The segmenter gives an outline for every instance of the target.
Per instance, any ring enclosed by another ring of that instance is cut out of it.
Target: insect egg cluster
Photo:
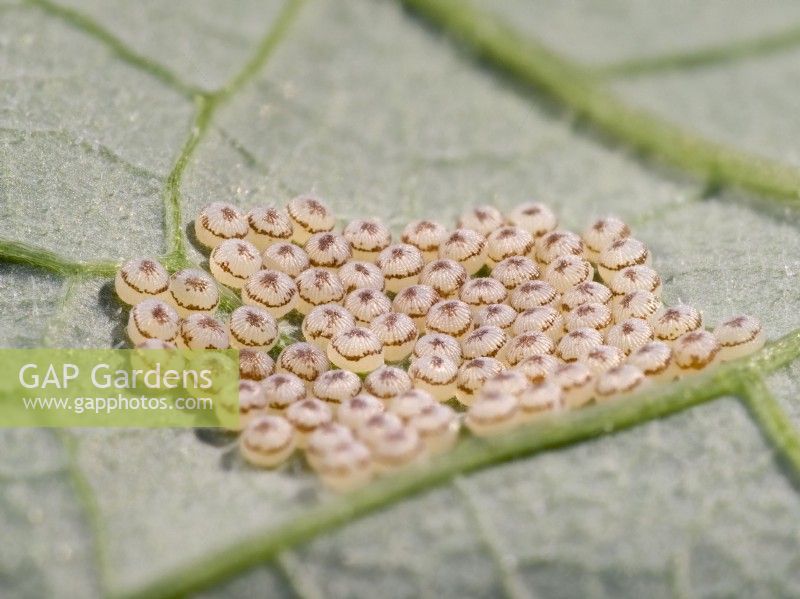
[[[294,197],[286,206],[257,206],[248,212],[219,201],[202,209],[195,220],[196,240],[209,251],[209,272],[189,267],[170,274],[155,258],[132,259],[121,266],[114,283],[119,300],[131,306],[126,329],[133,345],[145,348],[240,349],[240,451],[244,460],[257,467],[275,468],[300,451],[325,485],[336,491],[347,491],[453,448],[463,427],[477,437],[497,434],[553,414],[633,394],[656,381],[670,381],[758,350],[766,342],[760,321],[740,314],[708,328],[700,311],[686,304],[665,305],[662,298],[663,279],[653,267],[651,252],[626,223],[611,215],[592,222],[579,234],[560,227],[555,212],[542,203],[526,202],[504,214],[494,206],[479,206],[464,212],[451,228],[433,220],[410,221],[398,237],[377,218],[359,218],[339,227],[330,206],[315,196]],[[298,339],[281,343],[282,320],[300,323]],[[232,292],[241,298],[241,305],[222,317],[219,301]]]

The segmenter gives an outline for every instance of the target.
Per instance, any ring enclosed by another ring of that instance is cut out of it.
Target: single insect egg
[[[319,347],[307,342],[296,342],[285,347],[280,353],[276,362],[276,371],[294,374],[304,381],[310,391],[313,387],[313,381],[330,368],[330,364],[325,354]]]
[[[555,348],[553,340],[550,337],[543,333],[532,331],[511,338],[506,344],[501,357],[509,366],[514,366],[526,358],[535,355],[548,354],[552,354]]]
[[[552,306],[547,305],[532,308],[517,314],[512,327],[512,332],[515,336],[530,332],[538,332],[546,334],[556,343],[563,335],[564,331],[564,318],[561,313]]]
[[[338,274],[347,293],[359,288],[370,289],[381,291],[385,290],[385,280],[382,271],[373,263],[361,261],[350,261],[339,267]]]
[[[565,330],[570,331],[582,328],[591,328],[603,333],[613,322],[611,311],[605,304],[597,303],[587,303],[576,307],[564,316]]]
[[[357,326],[346,330],[334,336],[328,345],[327,349],[328,359],[339,368],[350,370],[359,373],[371,372],[384,364],[384,353],[383,346],[379,338],[369,329]]]
[[[649,265],[650,261],[650,253],[646,245],[642,242],[634,238],[627,237],[614,242],[604,250],[600,254],[597,265],[599,275],[606,284],[610,284],[616,274],[620,271],[627,267],[637,265]]]
[[[419,463],[425,458],[426,452],[425,445],[419,434],[414,428],[404,427],[398,429],[387,431],[379,437],[373,447],[373,458],[376,471],[380,473],[387,473]]]
[[[450,335],[456,338],[461,338],[471,329],[472,325],[471,309],[467,304],[459,300],[445,300],[437,303],[431,308],[427,315],[425,323],[427,331],[440,333]]]
[[[460,342],[452,336],[438,333],[429,333],[419,338],[416,343],[413,352],[414,360],[429,355],[437,355],[441,357],[445,357],[457,364],[460,364],[462,357]]]
[[[539,280],[533,280],[521,284],[512,291],[509,300],[510,305],[519,312],[540,306],[549,305],[556,305],[560,298],[560,294],[549,283]]]
[[[355,441],[354,434],[350,428],[342,424],[335,422],[330,422],[316,428],[316,430],[309,436],[305,453],[306,458],[311,468],[318,471],[327,454],[328,454],[341,444]]]
[[[146,258],[130,260],[124,263],[116,274],[114,286],[116,293],[120,300],[129,305],[135,305],[146,299],[154,297],[165,297],[170,283],[169,275],[164,267],[157,260]]]
[[[410,365],[408,372],[415,387],[426,391],[440,401],[446,401],[455,395],[456,380],[458,372],[458,365],[448,358],[437,355],[427,355],[419,358]]]
[[[304,318],[301,326],[301,330],[306,341],[313,343],[325,351],[331,338],[344,331],[356,326],[355,318],[344,308],[337,304],[329,303],[320,305],[312,309]]]
[[[334,233],[325,232],[323,233],[317,233],[311,236],[304,245],[304,249],[308,257],[311,266],[317,268],[326,268],[336,271],[351,258],[351,250],[349,242],[342,236]]]
[[[517,416],[519,412],[519,401],[516,396],[509,393],[487,391],[483,389],[477,396],[467,412],[465,424],[474,435],[481,437],[491,436],[505,432],[515,427]]]
[[[630,318],[612,326],[606,331],[605,338],[606,344],[620,348],[627,355],[639,349],[645,344],[653,339],[653,331],[649,324],[644,320],[636,318]]]
[[[487,325],[475,329],[464,337],[461,341],[462,353],[463,357],[467,360],[480,357],[496,357],[506,344],[507,338],[505,332],[498,327]]]
[[[373,476],[373,465],[369,449],[361,443],[354,441],[341,443],[325,454],[318,467],[319,474],[324,485],[336,493],[345,493],[353,491],[367,484]]]
[[[292,243],[281,242],[273,244],[266,248],[262,254],[262,261],[264,268],[281,272],[286,274],[291,277],[295,277],[310,267],[310,261],[308,255],[303,249]]]
[[[580,305],[588,303],[595,303],[608,304],[612,297],[611,290],[603,284],[593,281],[588,281],[583,283],[579,284],[564,292],[561,298],[560,305],[561,310],[566,313]]]
[[[296,431],[297,442],[299,447],[305,448],[309,438],[317,428],[333,421],[333,414],[331,408],[324,402],[316,398],[309,397],[288,405],[286,412],[286,418]]]
[[[376,263],[383,273],[386,281],[386,289],[391,292],[400,292],[403,288],[416,284],[424,265],[424,260],[420,251],[415,247],[408,244],[394,244],[381,251],[377,259]]]
[[[485,237],[476,231],[462,228],[451,233],[439,247],[439,258],[453,260],[461,264],[470,276],[474,274],[486,263],[487,244]]]
[[[593,396],[594,390],[594,379],[590,370],[585,364],[578,362],[573,362],[557,366],[553,371],[550,379],[561,388],[565,406],[570,409],[581,407],[589,403]]]
[[[319,375],[313,385],[313,392],[314,396],[330,405],[334,410],[345,401],[359,394],[362,386],[361,380],[355,373],[345,370],[328,370]]]
[[[640,369],[646,376],[655,380],[668,380],[674,378],[675,374],[673,366],[673,353],[671,347],[665,343],[658,341],[650,341],[636,351],[632,353],[628,359],[628,363]]]
[[[614,397],[618,397],[637,392],[645,386],[646,382],[646,378],[642,371],[636,367],[628,364],[624,364],[610,369],[599,375],[595,384],[595,398],[599,404]]]
[[[297,286],[299,298],[296,309],[302,314],[307,315],[314,307],[324,304],[341,302],[345,293],[343,284],[336,273],[323,269],[312,267],[302,272],[295,280]]]
[[[461,288],[468,278],[467,272],[461,264],[453,260],[447,259],[435,259],[424,266],[419,279],[420,283],[429,286],[434,289],[439,296],[444,299],[456,296]]]
[[[312,196],[299,196],[289,201],[287,205],[287,211],[293,225],[292,242],[302,245],[315,233],[331,231],[335,225],[335,218],[329,207],[319,198]]]
[[[277,321],[270,313],[262,308],[253,306],[241,306],[233,311],[230,317],[229,326],[230,347],[239,349],[250,348],[268,351],[274,347],[278,340],[279,334]]]
[[[485,236],[505,224],[504,217],[497,208],[489,205],[481,205],[468,210],[461,215],[457,221],[457,227],[461,229],[471,229]]]
[[[517,205],[508,215],[508,219],[511,224],[522,228],[529,232],[535,237],[540,237],[556,228],[557,224],[557,217],[551,209],[542,203],[534,202],[528,202]]]
[[[517,312],[511,306],[501,303],[499,304],[491,304],[477,309],[473,315],[473,322],[476,327],[485,326],[496,326],[505,331],[509,331],[517,317]]]
[[[243,380],[239,382],[239,395],[238,408],[239,412],[238,427],[234,430],[239,431],[246,427],[251,421],[261,416],[266,415],[268,406],[265,392],[262,386],[258,382],[250,380]]]
[[[195,235],[201,245],[213,249],[224,241],[230,239],[244,239],[249,231],[248,221],[238,208],[230,204],[219,202],[214,202],[201,210],[195,221]]]
[[[264,389],[270,411],[277,413],[282,413],[292,404],[305,398],[307,394],[306,386],[300,378],[293,374],[287,372],[285,373],[277,373],[269,376],[262,381],[262,385]]]
[[[548,354],[536,355],[524,359],[514,366],[514,370],[523,374],[527,378],[530,383],[537,383],[546,379],[562,362],[553,356]]]
[[[457,441],[460,425],[457,415],[448,405],[436,403],[422,409],[420,413],[409,420],[409,426],[416,431],[422,439],[429,454],[435,455],[451,450]]]
[[[352,248],[354,259],[371,262],[375,262],[380,252],[391,244],[391,232],[383,223],[376,219],[358,219],[350,222],[343,230],[343,236]]]
[[[240,453],[245,460],[254,466],[266,468],[273,468],[285,462],[294,451],[296,447],[296,441],[294,429],[285,418],[273,415],[264,415],[252,420],[244,429],[239,439]]]
[[[403,429],[404,424],[400,417],[391,412],[380,411],[369,418],[356,429],[356,435],[359,440],[367,445],[370,449],[374,449],[382,436],[388,432]]]
[[[269,246],[276,243],[290,241],[293,233],[293,225],[285,211],[273,206],[258,206],[249,211],[246,216],[249,227],[246,239],[262,252]]]
[[[384,346],[384,359],[389,362],[399,362],[407,358],[412,352],[418,337],[418,330],[414,321],[407,315],[395,312],[390,312],[376,317],[370,324],[370,328]]]
[[[287,314],[297,305],[299,297],[295,281],[287,274],[274,270],[260,270],[249,277],[241,291],[242,302],[246,305],[261,308],[268,312],[275,318],[279,318]]]
[[[655,338],[668,343],[672,343],[679,337],[685,333],[700,329],[702,325],[702,317],[699,311],[692,307],[684,304],[680,304],[675,306],[659,310],[651,319],[652,327]]]
[[[483,391],[489,393],[499,393],[510,394],[516,396],[530,384],[527,378],[521,371],[513,370],[504,370],[488,380],[484,383]]]
[[[626,356],[624,352],[619,348],[611,345],[601,345],[592,349],[584,355],[581,361],[589,368],[593,375],[597,376],[610,369],[619,366],[625,362]]]
[[[556,355],[565,362],[573,362],[583,357],[587,352],[596,347],[603,344],[603,337],[601,333],[592,328],[585,327],[576,329],[565,334],[559,342],[556,348]]]
[[[385,401],[409,391],[412,387],[412,382],[410,377],[405,370],[391,366],[382,366],[369,374],[364,381],[364,387],[368,393],[380,399]]]
[[[570,231],[562,230],[555,230],[537,238],[535,246],[535,252],[538,262],[545,265],[562,256],[572,255],[583,258],[584,248],[583,243],[578,235]]]
[[[435,303],[441,301],[439,296],[429,285],[413,285],[402,290],[394,297],[392,307],[395,312],[406,314],[413,319],[416,324],[419,331],[424,333],[425,327],[425,320],[426,316]]]
[[[614,216],[602,218],[597,220],[584,230],[582,237],[585,247],[586,256],[591,262],[596,263],[601,252],[609,247],[613,242],[630,236],[631,232],[627,224]]]
[[[591,264],[587,261],[576,256],[569,255],[559,257],[553,260],[546,268],[543,276],[544,280],[551,284],[558,292],[563,293],[577,285],[591,281],[594,275],[594,270]]]
[[[638,290],[615,298],[613,302],[612,314],[617,323],[630,318],[638,318],[646,321],[650,321],[658,311],[662,309],[663,305],[660,299],[652,293],[648,291]]]
[[[156,339],[171,343],[176,342],[180,325],[180,318],[174,308],[165,302],[155,298],[144,299],[130,310],[128,322],[126,329],[129,338],[134,345],[141,343],[149,339]]]
[[[339,422],[353,430],[358,430],[367,420],[376,415],[384,412],[385,407],[382,401],[375,397],[367,394],[361,393],[350,399],[344,400],[339,407],[337,415]]]
[[[714,329],[714,334],[720,345],[719,357],[720,361],[729,361],[752,353],[762,348],[766,340],[762,325],[758,319],[747,315],[740,315],[727,319]]]
[[[673,350],[674,362],[680,374],[683,375],[700,370],[712,364],[720,350],[720,345],[716,337],[711,333],[702,329],[682,334],[673,344]]]
[[[661,295],[662,287],[662,283],[661,278],[655,270],[648,266],[642,265],[635,265],[626,267],[616,273],[610,281],[609,286],[614,295],[621,296],[632,292],[641,290],[649,292],[658,297]]]
[[[344,304],[345,309],[351,313],[359,324],[369,324],[378,316],[390,312],[392,307],[392,302],[384,293],[371,289],[358,289],[351,292],[345,297]]]
[[[420,389],[413,388],[391,399],[389,406],[390,412],[396,415],[405,422],[418,415],[427,407],[438,404],[437,400],[429,393]]]
[[[459,299],[471,307],[473,314],[479,309],[487,305],[503,303],[507,297],[507,290],[500,282],[493,278],[487,277],[482,278],[474,278],[469,280],[462,285],[459,294]]]
[[[185,317],[193,313],[211,313],[215,311],[219,303],[219,291],[215,282],[210,276],[200,269],[183,269],[173,274],[170,281],[169,290],[170,297],[176,308],[179,315]]]
[[[434,260],[437,256],[440,245],[444,242],[448,235],[448,231],[446,227],[437,222],[428,220],[416,220],[409,223],[405,228],[401,236],[402,242],[413,246],[421,251],[426,262]]]
[[[497,263],[493,268],[491,272],[491,276],[498,281],[508,290],[512,290],[522,283],[539,278],[540,273],[539,268],[535,262],[530,258],[526,256],[511,256]]]
[[[465,362],[459,367],[456,383],[456,397],[461,404],[468,406],[472,404],[476,395],[483,387],[485,382],[505,370],[505,365],[495,358],[483,357],[478,357]]]
[[[534,247],[534,238],[529,232],[521,228],[514,226],[502,226],[492,230],[487,234],[487,263],[492,267],[507,258],[514,256],[525,256],[530,255]]]
[[[213,317],[202,313],[194,313],[180,321],[179,334],[177,339],[179,348],[195,350],[204,349],[227,349],[229,345],[228,333],[225,326],[219,321]]]
[[[257,381],[261,381],[273,374],[275,366],[274,361],[266,351],[247,349],[241,349],[239,352],[239,371],[240,379],[247,379]]]
[[[518,423],[523,424],[531,422],[546,414],[558,413],[564,409],[564,404],[561,387],[552,381],[546,380],[526,387],[519,395],[519,412]]]

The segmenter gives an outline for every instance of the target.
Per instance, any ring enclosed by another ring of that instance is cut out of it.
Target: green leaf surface
[[[0,5],[0,346],[106,347],[124,344],[125,311],[113,296],[109,274],[120,260],[144,254],[168,255],[171,266],[205,259],[185,235],[200,206],[221,199],[247,207],[313,189],[328,199],[342,220],[375,214],[397,229],[412,216],[451,220],[468,205],[491,201],[504,209],[533,196],[554,205],[566,226],[580,228],[593,216],[617,213],[650,245],[665,282],[665,300],[698,305],[710,324],[738,311],[758,315],[777,346],[757,358],[711,376],[610,407],[554,420],[495,443],[466,443],[447,459],[343,499],[327,494],[298,462],[276,472],[253,471],[240,461],[228,437],[187,430],[0,431],[0,596],[162,596],[192,592],[204,597],[326,597],[795,596],[800,593],[800,461],[798,392],[800,236],[796,199],[800,182],[794,34],[800,11],[796,2],[673,2],[659,6],[626,0],[603,3],[506,0],[455,5],[451,0],[318,0],[278,2],[35,2]],[[511,65],[516,42],[533,49]],[[635,114],[632,124],[616,126],[611,116]]]

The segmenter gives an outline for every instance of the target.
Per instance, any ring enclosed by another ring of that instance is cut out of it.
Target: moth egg
[[[381,411],[367,419],[356,430],[356,435],[358,439],[367,445],[370,449],[374,449],[382,436],[388,432],[399,430],[403,430],[404,424],[400,417],[391,412]]]
[[[383,273],[385,278],[387,291],[396,293],[409,286],[418,282],[419,275],[424,267],[424,260],[420,251],[415,247],[408,244],[394,244],[381,251],[377,259],[376,263]]]
[[[648,266],[642,265],[637,265],[624,268],[615,274],[611,280],[609,286],[614,295],[621,296],[636,291],[647,291],[658,297],[661,295],[662,287],[662,283],[660,275],[654,270]]]
[[[478,357],[465,362],[459,367],[456,383],[456,397],[460,403],[466,406],[470,406],[473,402],[477,393],[482,389],[486,381],[492,378],[506,369],[505,365],[495,358],[483,357]]]
[[[511,330],[514,336],[530,332],[540,332],[546,334],[556,343],[563,335],[564,331],[564,318],[560,312],[550,305],[545,305],[532,308],[519,313],[516,317]]]
[[[404,229],[401,236],[401,242],[412,245],[421,251],[426,262],[434,260],[438,254],[439,248],[449,234],[447,228],[437,222],[429,220],[416,220],[409,223]]]
[[[129,260],[122,265],[116,275],[114,284],[116,293],[120,300],[129,305],[135,305],[149,298],[165,296],[170,284],[170,278],[166,270],[158,261],[149,258]]]
[[[492,267],[507,258],[514,256],[526,256],[530,254],[534,247],[534,240],[532,235],[527,231],[521,228],[514,226],[500,226],[487,233],[487,262]]]
[[[343,236],[352,248],[354,259],[371,262],[375,262],[380,252],[391,244],[391,232],[383,223],[376,219],[358,219],[347,224],[343,231]]]
[[[422,439],[429,454],[436,455],[443,453],[452,449],[458,438],[460,426],[459,420],[454,410],[446,405],[437,403],[422,409],[420,413],[409,420],[409,426],[416,431]]]
[[[355,318],[344,308],[338,304],[328,303],[313,308],[304,318],[301,325],[301,330],[306,341],[313,343],[325,351],[329,342],[337,334],[356,326]]]
[[[244,240],[233,239],[224,241],[212,250],[209,259],[209,265],[212,276],[220,283],[234,289],[241,289],[250,275],[260,270],[262,263],[259,251],[253,244]]]
[[[265,378],[262,382],[266,397],[269,409],[275,413],[282,413],[292,404],[298,402],[306,397],[307,393],[307,389],[305,384],[300,378],[293,374],[287,372],[273,374]]]
[[[180,316],[185,317],[193,313],[211,313],[215,311],[219,303],[219,290],[214,280],[206,273],[199,269],[184,269],[172,275],[169,286],[169,294]]]
[[[271,245],[264,250],[262,254],[262,262],[264,268],[281,272],[291,277],[295,277],[310,267],[310,260],[305,250],[292,243],[279,242]]]
[[[304,245],[304,249],[309,259],[309,262],[312,267],[330,269],[336,271],[351,258],[351,250],[349,242],[342,236],[334,233],[326,232],[312,235]]]
[[[358,289],[349,293],[344,300],[344,306],[354,317],[359,324],[367,325],[380,315],[390,312],[392,307],[392,302],[384,293],[371,289]]]
[[[489,325],[477,328],[465,336],[461,341],[462,353],[463,357],[467,360],[480,357],[496,357],[506,344],[507,338],[503,330],[494,326]]]
[[[673,360],[673,353],[670,346],[660,341],[652,341],[645,344],[640,348],[629,356],[628,363],[640,369],[646,376],[655,380],[668,380],[674,377]]]
[[[438,400],[444,402],[454,396],[458,369],[458,365],[448,358],[437,355],[427,355],[419,358],[410,365],[408,373],[415,387],[428,392]]]
[[[487,305],[503,303],[507,297],[507,290],[500,282],[495,279],[488,277],[470,279],[462,285],[459,294],[459,299],[470,306],[473,314],[479,309]]]
[[[419,331],[424,333],[425,327],[425,320],[426,316],[432,307],[441,299],[434,289],[427,285],[413,285],[402,290],[394,297],[392,305],[393,311],[405,314],[412,318],[415,322]]]
[[[319,474],[324,485],[336,493],[345,493],[353,491],[367,484],[373,476],[373,465],[369,449],[361,443],[354,441],[341,443],[325,454],[318,467]]]
[[[313,388],[313,381],[330,368],[330,364],[324,352],[314,345],[307,342],[296,342],[285,347],[278,356],[276,363],[276,371],[291,373],[303,380],[309,390]]]
[[[679,337],[685,333],[697,330],[702,327],[702,317],[699,311],[692,307],[684,304],[680,304],[675,306],[661,309],[652,317],[651,322],[654,335],[656,339],[671,344]]]
[[[612,298],[612,292],[608,287],[600,283],[593,281],[589,281],[579,284],[564,292],[560,301],[560,309],[565,313],[570,311],[580,305],[588,303],[595,303],[608,304]]]
[[[540,276],[540,270],[536,263],[530,258],[526,256],[512,256],[502,260],[495,265],[491,272],[491,276],[498,281],[508,290],[512,290],[521,284],[528,281],[536,279]]]
[[[527,378],[521,371],[513,370],[504,370],[487,380],[484,384],[483,391],[489,393],[501,393],[516,396],[530,384]]]
[[[461,264],[453,260],[447,259],[435,259],[424,266],[419,279],[419,283],[429,286],[434,289],[439,296],[444,299],[455,297],[468,278],[467,272]]]
[[[343,401],[339,407],[337,414],[337,418],[340,423],[347,426],[353,430],[357,430],[368,420],[374,416],[385,412],[385,407],[382,401],[375,397],[364,393],[360,393],[354,397]]]
[[[293,231],[293,224],[285,211],[273,206],[260,206],[254,208],[247,213],[246,217],[249,227],[246,239],[262,252],[269,246],[276,243],[290,241]]]
[[[469,275],[473,275],[485,265],[486,261],[487,245],[485,237],[478,232],[471,229],[461,228],[452,232],[439,247],[439,258],[454,260],[463,266]]]
[[[517,311],[507,304],[500,303],[498,304],[491,304],[477,309],[473,315],[473,319],[475,327],[486,326],[496,326],[507,332],[510,330],[517,317]]]
[[[347,293],[359,288],[372,289],[383,292],[385,288],[385,280],[382,271],[373,263],[361,261],[350,261],[339,267],[338,274]]]
[[[627,224],[615,217],[611,216],[609,217],[601,218],[597,220],[584,230],[582,237],[585,246],[586,256],[591,262],[596,263],[601,252],[609,247],[613,242],[630,236],[631,232]]]
[[[262,309],[267,312],[274,318],[279,318],[290,312],[297,304],[299,298],[295,282],[289,275],[275,270],[260,270],[249,277],[241,291],[241,297],[244,305]]]
[[[639,349],[645,344],[653,339],[653,331],[650,325],[646,321],[636,318],[630,318],[614,325],[607,330],[605,336],[605,340],[606,344],[620,348],[627,355]]]
[[[390,312],[376,317],[370,324],[370,328],[384,346],[384,357],[387,362],[399,362],[406,359],[412,352],[418,337],[418,330],[414,321],[407,315],[395,312]]]
[[[536,355],[524,359],[514,366],[514,370],[521,373],[527,378],[530,383],[537,383],[546,379],[562,362],[553,356],[548,354]]]
[[[587,303],[576,307],[564,316],[564,322],[567,332],[581,328],[591,328],[603,332],[613,324],[613,320],[611,311],[605,304],[597,303]]]
[[[309,436],[305,451],[305,455],[310,467],[318,472],[327,455],[334,451],[336,447],[343,443],[347,443],[355,441],[354,434],[350,428],[342,424],[335,422],[330,422],[320,426]]]
[[[362,386],[361,380],[355,373],[344,370],[329,370],[320,374],[313,383],[313,392],[314,396],[330,405],[332,409],[336,409],[345,401],[359,394]]]
[[[420,389],[412,388],[392,398],[389,404],[389,410],[405,422],[418,415],[427,407],[438,404],[438,401],[429,393]]]
[[[245,460],[254,466],[266,468],[273,468],[285,462],[294,451],[296,447],[296,440],[293,428],[285,418],[273,415],[263,415],[251,421],[244,429],[239,440],[240,453]]]
[[[313,267],[304,271],[295,279],[299,297],[297,308],[300,313],[306,315],[315,307],[324,304],[341,302],[345,295],[344,286],[336,273],[323,269]]]
[[[461,338],[472,328],[472,317],[470,307],[465,303],[459,300],[445,300],[437,303],[431,308],[426,317],[425,325],[427,331],[440,333],[450,335],[456,338]]]
[[[229,334],[231,347],[239,349],[251,348],[268,351],[274,347],[278,340],[279,334],[277,321],[270,313],[262,308],[253,306],[241,306],[232,312],[229,322]]]
[[[296,197],[289,201],[286,208],[293,225],[292,242],[302,245],[315,233],[331,231],[335,225],[335,218],[329,207],[320,199],[314,196],[307,195]]]
[[[594,275],[594,270],[591,264],[587,261],[579,257],[570,255],[557,258],[550,263],[546,268],[543,277],[543,279],[552,285],[558,292],[562,293],[567,291],[577,285],[591,281]]]
[[[457,227],[461,229],[471,229],[485,236],[505,224],[505,219],[498,209],[489,205],[479,205],[465,212],[457,219]]]
[[[128,322],[126,329],[129,338],[134,345],[140,344],[149,339],[156,339],[171,343],[175,343],[180,327],[180,318],[176,310],[165,302],[155,298],[144,299],[130,310]]]
[[[508,215],[508,221],[514,225],[524,229],[537,238],[555,229],[557,225],[557,218],[555,214],[549,207],[544,204],[536,202],[527,202],[517,205]]]
[[[601,333],[592,328],[585,327],[576,329],[565,334],[559,342],[556,348],[556,355],[565,362],[573,362],[579,359],[590,350],[598,346],[603,344],[603,337]]]
[[[511,338],[507,343],[502,353],[502,359],[510,366],[514,366],[526,358],[535,355],[548,354],[552,354],[555,348],[553,340],[550,337],[543,333],[531,331]]]
[[[611,345],[601,345],[592,349],[584,355],[581,361],[589,368],[593,375],[597,376],[610,369],[621,365],[625,362],[626,356],[624,352],[619,348]]]
[[[258,382],[250,380],[243,380],[239,382],[239,396],[238,405],[239,415],[238,426],[235,430],[239,431],[246,427],[251,421],[263,415],[266,415],[268,406],[265,392],[262,386]]]
[[[614,397],[618,397],[633,393],[643,388],[646,383],[646,377],[638,367],[626,364],[608,370],[599,375],[595,384],[595,398],[598,403],[609,400]]]
[[[327,347],[327,354],[330,361],[338,367],[360,373],[371,372],[384,364],[384,353],[383,346],[379,338],[369,329],[356,326],[342,332],[333,337]]]
[[[465,423],[469,430],[476,436],[483,437],[499,434],[514,428],[519,410],[519,402],[516,396],[509,393],[485,391],[485,389],[479,393],[467,412]]]
[[[762,348],[766,340],[762,325],[758,319],[747,315],[740,315],[727,319],[714,329],[714,334],[720,345],[719,357],[720,361],[728,361],[739,358],[752,353]]]
[[[545,265],[562,256],[573,255],[579,257],[583,257],[584,247],[582,240],[578,235],[570,231],[562,230],[555,230],[537,238],[535,246],[535,254],[539,263]]]
[[[245,379],[257,381],[261,381],[273,374],[275,366],[274,361],[266,351],[247,349],[241,349],[239,352],[239,373],[240,379]]]
[[[412,386],[411,378],[405,370],[391,366],[382,366],[369,374],[364,381],[364,386],[367,392],[373,396],[385,401],[411,390]]]
[[[657,312],[663,308],[661,300],[651,292],[639,290],[628,293],[626,295],[615,298],[613,302],[612,312],[614,319],[618,322],[631,318],[638,318],[649,322]]]
[[[558,413],[564,409],[564,405],[561,387],[552,381],[546,380],[526,387],[519,395],[519,423],[528,423],[533,421],[546,414]]]
[[[462,357],[460,342],[452,336],[438,333],[429,333],[419,338],[416,343],[413,352],[414,360],[429,355],[435,355],[447,358],[457,364],[460,364]]]
[[[711,333],[702,329],[682,334],[673,344],[674,360],[680,374],[685,374],[702,369],[712,364],[719,352],[721,347],[716,337]]]
[[[425,445],[419,434],[414,428],[406,427],[387,431],[378,438],[372,447],[374,464],[377,472],[387,473],[422,462],[425,456]]]
[[[179,329],[178,342],[178,347],[191,350],[208,349],[227,349],[229,345],[228,333],[225,326],[219,321],[213,317],[202,313],[194,313],[181,320]]]
[[[589,403],[593,396],[594,392],[594,378],[589,368],[584,364],[577,362],[573,362],[557,366],[551,375],[551,380],[561,388],[565,406],[570,409],[581,407]]]
[[[549,283],[539,280],[532,280],[524,283],[515,288],[511,293],[509,298],[509,302],[512,307],[519,312],[540,306],[549,305],[556,305],[560,298],[560,294]]]
[[[208,248],[213,249],[227,239],[244,239],[249,231],[248,221],[238,208],[228,203],[214,202],[201,210],[195,221],[195,234],[199,243]]]
[[[333,421],[333,414],[331,408],[324,402],[316,398],[309,397],[288,405],[286,412],[286,418],[296,431],[297,443],[299,447],[305,448],[309,438],[315,431],[318,428]]]
[[[647,247],[643,242],[631,237],[627,237],[614,242],[600,253],[597,264],[598,272],[600,276],[606,284],[610,284],[616,274],[627,267],[638,265],[649,265],[650,261],[650,253]]]

